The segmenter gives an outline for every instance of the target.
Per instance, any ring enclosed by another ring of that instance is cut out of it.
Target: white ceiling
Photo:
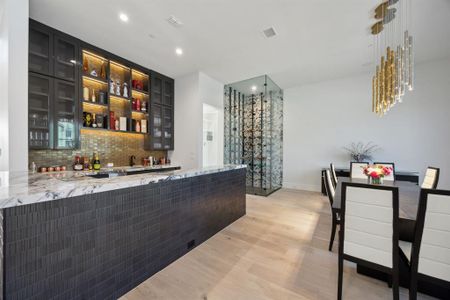
[[[87,0],[67,1],[55,0],[30,0],[30,17],[116,54],[172,77],[176,77],[195,71],[200,70],[224,83],[228,83],[267,74],[282,88],[362,73],[371,70],[373,37],[369,33],[369,26],[375,22],[371,17],[373,10],[382,0]],[[450,57],[450,0],[412,0],[413,22],[412,31],[416,41],[416,62]],[[278,35],[270,39],[265,39],[262,30],[274,25]],[[172,14],[183,22],[182,28],[175,28],[165,20]],[[129,22],[125,24],[118,20],[119,11],[128,14]],[[185,54],[178,58],[174,52],[175,47],[182,47]]]

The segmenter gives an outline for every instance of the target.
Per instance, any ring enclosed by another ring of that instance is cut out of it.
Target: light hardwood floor
[[[336,299],[337,285],[337,241],[332,252],[327,251],[331,225],[330,210],[328,200],[319,193],[283,189],[267,197],[247,196],[247,215],[238,220],[192,251],[150,278],[121,298],[125,300],[150,299],[210,299],[232,300],[245,299]],[[392,299],[392,293],[385,283],[357,274],[354,264],[349,263],[345,264],[344,286],[344,299]],[[401,288],[401,299],[407,299],[408,291]],[[420,294],[419,299],[433,299]]]

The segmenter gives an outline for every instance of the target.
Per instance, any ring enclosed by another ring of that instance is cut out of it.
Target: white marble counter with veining
[[[157,172],[105,178],[93,178],[85,175],[93,172],[79,171],[70,171],[46,173],[12,172],[0,172],[0,209],[17,206],[60,199],[101,192],[138,186],[154,183],[164,180],[172,180],[238,169],[247,167],[244,165],[226,165],[206,168],[168,171],[163,168],[173,168],[174,164],[167,166],[156,166],[151,168],[156,169],[162,169],[161,171]],[[151,167],[145,167],[146,170]]]

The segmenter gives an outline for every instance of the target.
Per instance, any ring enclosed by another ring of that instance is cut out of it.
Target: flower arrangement
[[[385,176],[389,176],[392,172],[393,171],[392,167],[389,167],[381,165],[370,165],[366,167],[362,167],[363,169],[363,173],[369,177],[374,184],[381,184],[382,180]]]
[[[372,157],[374,153],[380,149],[379,147],[371,142],[365,144],[361,142],[355,143],[354,142],[348,147],[344,147],[343,149],[347,151],[350,155],[352,160],[357,162],[368,161],[372,160]]]

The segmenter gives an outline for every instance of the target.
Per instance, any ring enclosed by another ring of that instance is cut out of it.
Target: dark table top
[[[414,183],[402,181],[384,181],[383,185],[388,186],[394,186],[398,188],[399,192],[399,201],[400,217],[415,220],[416,218],[420,192],[420,186]],[[333,204],[333,208],[340,209],[341,205],[341,199],[342,183],[347,182],[364,183],[368,184],[370,182],[366,179],[354,179],[343,177],[339,177],[337,185]]]
[[[419,172],[417,171],[411,171],[399,170],[395,170],[395,174],[397,175],[414,176],[419,176]],[[348,167],[338,168],[340,167],[335,167],[335,170],[338,172],[342,171],[343,172],[350,172],[350,170]],[[329,169],[330,168],[322,168],[322,171]]]

